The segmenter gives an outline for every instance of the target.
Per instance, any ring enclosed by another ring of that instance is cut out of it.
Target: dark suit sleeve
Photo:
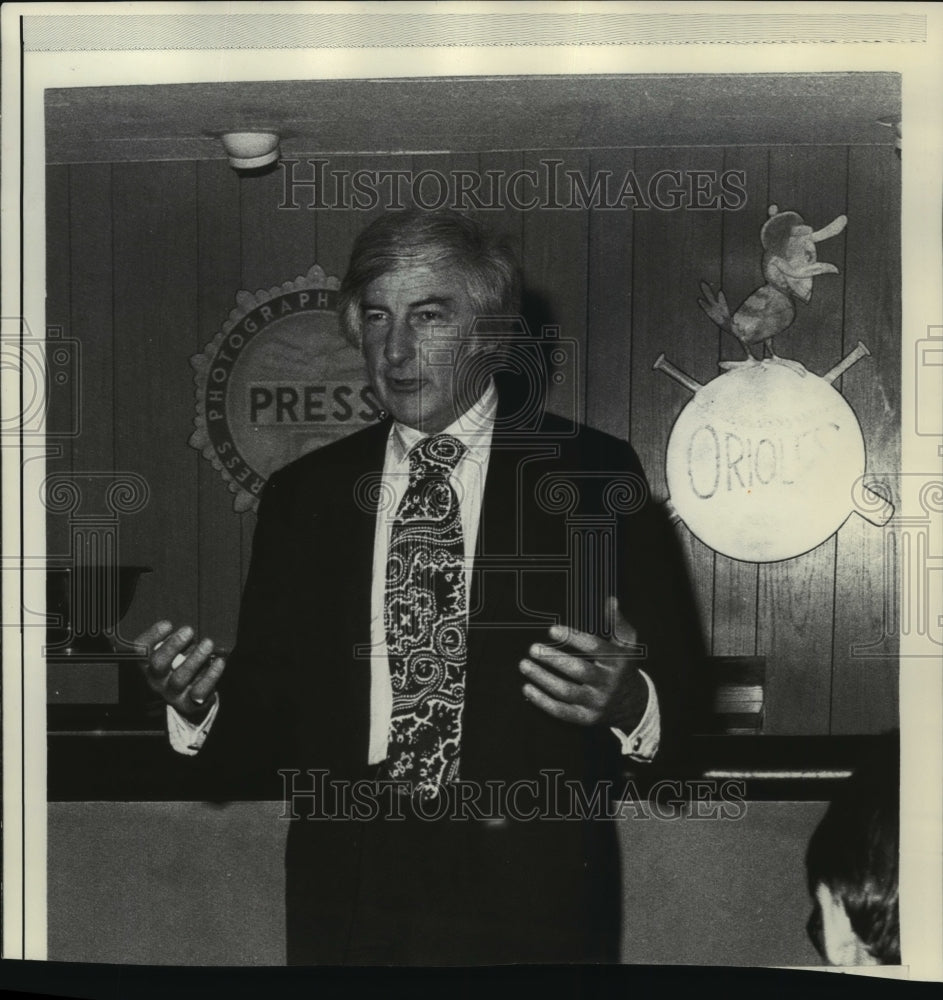
[[[618,554],[619,600],[623,614],[638,632],[638,640],[645,648],[645,658],[637,664],[652,678],[658,696],[661,719],[660,749],[654,764],[657,771],[677,769],[686,760],[689,736],[695,729],[704,702],[705,650],[692,588],[679,538],[663,504],[656,503],[652,497],[639,460],[627,445],[622,462],[640,491],[632,510],[621,518]]]
[[[284,714],[278,705],[285,694],[290,608],[288,588],[291,539],[289,508],[291,490],[281,474],[272,475],[261,497],[249,571],[242,595],[236,643],[219,686],[220,710],[204,745],[194,761],[214,799],[269,797],[280,795],[279,763],[284,755],[285,734],[278,721]]]

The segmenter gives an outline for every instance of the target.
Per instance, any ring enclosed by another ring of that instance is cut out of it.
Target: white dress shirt
[[[408,484],[409,464],[408,453],[427,434],[395,422],[388,437],[380,493],[381,501],[376,524],[372,570],[370,639],[371,643],[370,727],[368,764],[378,764],[386,758],[393,704],[384,622],[386,567],[392,521]],[[497,392],[492,381],[483,395],[462,417],[442,432],[458,438],[467,449],[449,477],[459,501],[463,529],[467,590],[470,594],[475,550],[497,407]],[[623,753],[638,761],[651,761],[658,749],[660,737],[660,714],[654,686],[645,672],[640,671],[648,686],[649,696],[645,712],[638,726],[629,735],[614,727],[613,732],[620,741]],[[168,729],[171,745],[179,752],[193,755],[202,746],[220,707],[218,697],[202,724],[194,725],[168,706]]]

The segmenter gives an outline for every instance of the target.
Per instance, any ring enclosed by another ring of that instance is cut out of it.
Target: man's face
[[[455,377],[455,339],[468,337],[475,315],[461,272],[450,266],[404,265],[378,278],[367,286],[362,301],[363,350],[369,376],[381,406],[397,421],[430,434],[443,430],[475,400],[467,400]],[[429,350],[423,352],[423,345],[433,348],[430,365]],[[436,342],[441,342],[442,351],[434,351]]]

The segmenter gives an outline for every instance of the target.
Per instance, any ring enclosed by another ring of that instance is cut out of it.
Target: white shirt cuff
[[[638,671],[645,680],[648,687],[648,702],[642,718],[634,730],[628,735],[616,727],[610,727],[620,742],[623,755],[640,762],[650,762],[656,755],[660,745],[660,712],[656,690],[650,678],[643,670]]]
[[[169,705],[166,706],[167,725],[170,744],[173,750],[184,755],[192,756],[197,754],[203,745],[219,710],[219,699],[217,695],[205,718],[197,725],[184,717]]]

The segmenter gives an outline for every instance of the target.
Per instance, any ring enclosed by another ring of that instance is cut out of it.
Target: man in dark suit
[[[628,444],[542,411],[535,384],[513,387],[506,375],[523,367],[514,350],[534,353],[535,343],[509,335],[520,297],[515,261],[474,223],[451,212],[389,214],[357,239],[341,290],[342,324],[362,346],[372,386],[387,415],[377,425],[306,456],[271,476],[261,502],[235,649],[227,662],[212,655],[212,642],[162,621],[138,639],[148,650],[147,681],[167,699],[171,741],[237,795],[240,782],[255,774],[292,817],[286,856],[287,936],[289,963],[458,963],[616,961],[618,956],[621,889],[614,824],[607,817],[608,794],[627,761],[649,762],[679,748],[687,725],[690,676],[701,656],[690,596],[671,530],[649,497],[641,466]]]

